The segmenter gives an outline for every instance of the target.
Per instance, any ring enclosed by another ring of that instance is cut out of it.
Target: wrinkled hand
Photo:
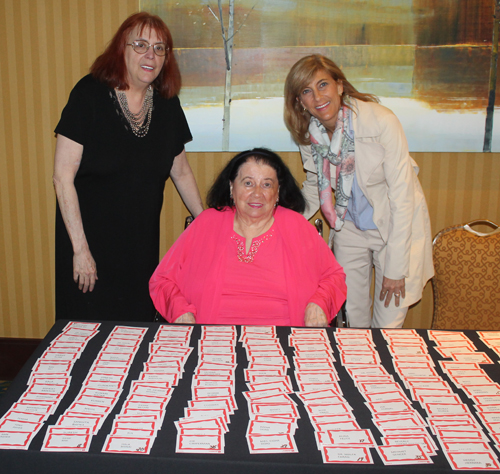
[[[398,280],[394,280],[384,277],[383,278],[382,287],[380,295],[380,301],[385,300],[384,306],[387,307],[389,306],[393,294],[395,298],[395,306],[399,307],[401,298],[405,298],[405,279]]]
[[[196,322],[195,316],[190,312],[186,312],[188,313],[185,313],[179,317],[172,323],[176,324],[195,324]]]
[[[95,284],[98,279],[97,275],[96,264],[89,249],[86,249],[74,254],[73,259],[73,279],[78,285],[79,290],[82,290],[84,294],[88,291],[92,292],[94,288]]]
[[[305,310],[305,319],[304,317],[305,326],[310,327],[328,327],[328,321],[327,317],[325,313],[321,308],[321,307],[314,303],[308,303]]]

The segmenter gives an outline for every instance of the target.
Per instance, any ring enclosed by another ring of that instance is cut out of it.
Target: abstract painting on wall
[[[298,150],[283,122],[283,85],[290,67],[304,55],[318,53],[329,57],[341,67],[349,81],[360,91],[377,95],[381,103],[393,110],[402,123],[409,142],[410,152],[440,152],[483,151],[490,78],[495,6],[495,0],[169,0],[140,0],[140,9],[162,16],[171,31],[183,81],[180,98],[194,137],[186,147],[188,151],[237,151],[258,146],[265,146],[278,151],[294,151]],[[492,130],[491,151],[500,151],[500,90],[498,90]]]

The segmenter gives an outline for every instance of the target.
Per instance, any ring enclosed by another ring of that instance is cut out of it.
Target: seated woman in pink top
[[[305,201],[290,171],[277,154],[265,149],[255,149],[239,153],[229,162],[216,180],[207,197],[208,209],[201,213],[172,246],[155,271],[150,281],[150,294],[157,309],[167,321],[177,323],[273,325],[290,326],[327,326],[339,310],[346,297],[345,274],[327,245],[314,228],[300,213],[304,211]]]

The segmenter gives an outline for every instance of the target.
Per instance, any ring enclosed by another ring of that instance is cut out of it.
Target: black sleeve
[[[179,98],[176,96],[169,100],[171,102],[170,107],[170,111],[172,119],[172,123],[175,128],[175,134],[177,141],[175,147],[177,151],[174,156],[176,156],[181,153],[186,143],[190,142],[193,138],[183,110],[181,106]]]
[[[60,120],[55,129],[55,134],[60,134],[84,146],[87,143],[89,132],[93,117],[93,106],[94,100],[92,92],[92,83],[93,79],[89,76],[86,76],[76,84],[71,92],[67,103],[61,114]]]

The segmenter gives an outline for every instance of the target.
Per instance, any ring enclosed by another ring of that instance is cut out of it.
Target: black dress
[[[93,291],[84,294],[73,280],[73,249],[58,205],[56,212],[56,319],[95,320],[152,321],[155,311],[149,293],[148,282],[159,261],[159,221],[163,200],[164,185],[169,176],[174,158],[182,152],[185,143],[192,139],[187,123],[178,98],[164,99],[155,90],[151,123],[147,135],[141,138],[135,137],[124,117],[114,91],[88,75],[79,81],[71,93],[55,132],[83,145],[83,156],[74,182],[77,192],[84,230],[90,250],[96,263],[98,280]]]

